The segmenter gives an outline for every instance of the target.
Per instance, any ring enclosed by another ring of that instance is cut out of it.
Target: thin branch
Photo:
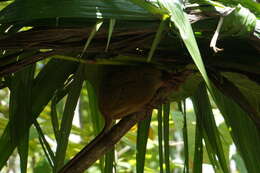
[[[68,163],[58,172],[60,173],[82,173],[83,171],[91,166],[97,160],[103,155],[110,150],[111,150],[114,145],[132,128],[136,123],[145,118],[147,114],[143,112],[139,112],[141,113],[136,113],[128,116],[121,119],[119,123],[118,123],[106,134],[105,134],[103,138],[86,153],[78,162],[74,162],[73,164]]]

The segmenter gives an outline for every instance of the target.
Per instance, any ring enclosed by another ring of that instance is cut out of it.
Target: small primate
[[[162,74],[161,70],[155,68],[150,66],[124,66],[120,67],[115,67],[105,70],[105,74],[101,82],[98,93],[98,102],[100,110],[104,118],[105,123],[102,131],[85,147],[71,160],[58,172],[63,173],[75,163],[79,161],[83,155],[101,140],[104,135],[109,131],[112,126],[114,120],[119,119],[131,114],[147,109],[151,109],[151,105],[148,105],[155,96],[157,92],[163,85]]]

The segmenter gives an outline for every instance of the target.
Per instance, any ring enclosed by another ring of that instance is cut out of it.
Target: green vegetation
[[[260,173],[260,79],[260,20],[260,4],[252,0],[198,0],[188,0],[183,3],[178,0],[72,0],[21,0],[9,1],[0,1],[0,169],[2,173],[18,172],[39,173],[52,172],[56,173],[101,131],[104,123],[99,106],[99,91],[105,79],[117,84],[124,79],[132,78],[126,73],[118,73],[118,69],[138,66],[142,67],[151,66],[161,71],[162,75],[160,87],[149,102],[140,111],[146,110],[151,115],[144,118],[129,118],[129,123],[122,127],[122,131],[131,128],[115,146],[104,145],[104,152],[98,155],[99,160],[85,171],[108,173],[116,172],[157,173],[181,172],[185,173],[192,172],[196,173],[213,171],[217,173],[221,172]],[[136,92],[130,93],[131,83],[125,91],[115,84],[115,96],[126,99],[150,88],[136,88]],[[114,144],[120,138],[115,129],[108,132]],[[120,123],[126,121],[128,117],[115,126],[121,128]],[[113,70],[117,73],[107,73]],[[137,70],[136,77],[140,77]],[[121,92],[128,93],[122,96]]]

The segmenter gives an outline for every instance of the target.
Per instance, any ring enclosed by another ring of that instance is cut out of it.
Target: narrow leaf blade
[[[94,37],[97,31],[99,30],[103,23],[103,20],[98,20],[90,34],[86,43],[80,56],[81,58],[83,56],[92,40]]]
[[[164,134],[164,151],[165,167],[165,171],[166,173],[170,173],[170,154],[169,137],[169,123],[170,107],[170,103],[168,103],[163,105],[163,126],[164,132],[163,130]]]
[[[69,91],[67,100],[65,106],[63,115],[60,129],[59,133],[59,137],[57,142],[57,146],[56,155],[54,166],[54,172],[57,172],[63,165],[65,158],[68,142],[68,140],[70,132],[72,125],[72,121],[74,116],[74,112],[77,104],[78,103],[78,99],[80,95],[81,90],[84,79],[83,74],[84,66],[80,65],[74,77],[73,86],[70,91]]]
[[[149,128],[150,128],[151,116],[148,116],[146,119],[138,123],[137,139],[136,150],[137,148],[136,159],[136,172],[139,173],[143,173],[144,171],[145,161],[146,147],[148,138]]]
[[[202,131],[200,123],[199,125],[200,121],[197,121],[196,125],[195,142],[194,160],[193,163],[193,173],[200,173],[202,172],[203,156],[203,149],[202,136],[202,134],[203,136]]]
[[[164,161],[163,145],[163,121],[162,117],[163,119],[162,112],[162,106],[161,104],[158,110],[158,116],[157,114],[158,118],[158,143],[159,157],[160,173],[163,173],[164,171],[163,165]]]
[[[223,172],[228,173],[229,171],[227,164],[226,157],[225,159],[223,147],[221,143],[220,137],[217,128],[212,111],[209,99],[207,95],[207,91],[205,85],[202,83],[192,98],[192,100],[197,119],[198,122],[199,120],[202,126],[203,136],[203,137],[205,141],[207,150],[208,150],[209,157],[215,166],[216,165],[218,168],[218,162],[219,162],[223,171]],[[217,156],[218,160],[217,161],[215,156]]]
[[[107,53],[109,46],[112,36],[113,31],[116,23],[116,19],[110,19],[109,27],[108,32],[108,38],[106,48],[105,50]]]
[[[54,60],[56,59],[52,60],[43,68],[34,81],[34,83],[32,91],[32,98],[34,98],[34,102],[32,104],[32,114],[33,114],[32,118],[36,118],[44,108],[52,97],[56,89],[63,84],[68,77],[75,69],[75,64],[67,61]],[[0,139],[0,153],[2,153],[0,159],[0,169],[3,167],[17,145],[17,144],[13,143],[11,139],[11,135],[10,122],[9,122],[4,131]],[[28,124],[27,124],[26,128],[19,129],[20,132],[22,136],[26,134],[27,133],[27,129],[29,128],[33,121],[32,121]],[[21,136],[16,136],[17,138],[21,138]]]
[[[167,18],[163,18],[161,21],[161,22],[157,31],[154,39],[150,50],[148,55],[147,62],[150,62],[157,47],[160,42],[162,35],[163,32],[166,28]]]

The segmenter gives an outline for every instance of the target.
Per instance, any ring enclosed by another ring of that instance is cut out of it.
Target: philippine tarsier
[[[152,101],[155,96],[157,92],[163,85],[162,75],[162,71],[153,67],[147,66],[140,66],[134,67],[125,66],[121,67],[114,67],[107,71],[102,80],[99,90],[98,97],[99,107],[105,121],[104,127],[101,133],[84,148],[63,168],[61,172],[66,172],[65,170],[76,162],[80,160],[83,155],[94,145],[108,132],[112,125],[113,120],[122,118],[133,113],[146,110],[151,109],[151,105],[148,104]]]

